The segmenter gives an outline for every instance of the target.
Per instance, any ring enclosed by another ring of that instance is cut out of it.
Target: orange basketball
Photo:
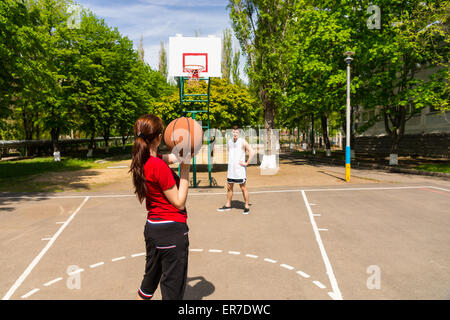
[[[177,156],[184,157],[189,155],[192,157],[197,154],[200,150],[203,142],[203,131],[201,125],[197,122],[191,118],[181,117],[170,122],[165,131],[164,135],[164,139],[165,143],[172,152]]]

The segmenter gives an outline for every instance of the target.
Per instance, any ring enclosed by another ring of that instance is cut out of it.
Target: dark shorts
[[[242,184],[246,182],[246,179],[233,179],[227,178],[227,182],[229,183],[233,183]]]
[[[138,292],[141,297],[145,299],[151,299],[159,283],[163,300],[183,300],[187,277],[188,258],[189,248],[188,228],[185,223],[173,222],[172,223],[156,224],[146,223],[144,234],[146,245],[146,259],[145,274]]]

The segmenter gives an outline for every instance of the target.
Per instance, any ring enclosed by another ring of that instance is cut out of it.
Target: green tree
[[[252,90],[258,97],[263,107],[264,117],[264,126],[269,132],[267,146],[271,145],[272,130],[275,126],[276,114],[286,102],[286,89],[288,81],[288,62],[290,58],[292,47],[288,45],[293,34],[293,11],[294,0],[230,0],[228,7],[230,11],[230,16],[235,34],[247,59],[247,72]]]
[[[222,58],[221,65],[222,75],[222,79],[227,79],[229,82],[230,78],[232,65],[232,57],[233,59],[232,50],[232,34],[230,29],[225,29],[223,33],[222,46]]]
[[[392,138],[391,154],[398,154],[399,143],[405,132],[405,124],[412,116],[428,106],[440,109],[448,109],[448,67],[449,55],[448,46],[449,42],[447,29],[448,23],[448,13],[450,9],[448,1],[379,1],[378,6],[382,8],[381,25],[381,30],[368,30],[364,23],[369,15],[365,10],[355,10],[348,20],[354,25],[354,29],[362,30],[365,26],[365,31],[353,37],[356,45],[355,52],[355,68],[354,73],[359,77],[361,86],[358,91],[356,97],[358,103],[368,109],[381,108],[381,118],[384,122],[386,133]],[[369,5],[368,1],[353,4],[360,6]]]
[[[231,83],[225,79],[215,79],[214,77],[211,81],[210,106],[210,127],[218,129],[228,129],[235,125],[243,127],[247,125],[252,125],[256,126],[261,120],[262,115],[261,108],[247,88]],[[172,94],[162,97],[159,101],[154,104],[153,112],[160,116],[166,124],[179,117],[192,115],[183,112],[190,109],[190,103],[185,103],[184,108],[181,106],[179,92],[174,88]],[[186,93],[205,93],[207,89],[207,83],[201,80],[197,87],[186,88]],[[196,120],[201,120],[206,124],[207,118],[206,113],[196,114]],[[206,110],[206,105],[197,103],[195,108]]]
[[[240,56],[241,54],[239,49],[235,49],[232,62],[231,70],[231,74],[233,82],[233,84],[241,85],[242,84],[242,80],[240,78]]]
[[[165,79],[167,79],[168,74],[167,55],[164,45],[164,41],[160,41],[159,63],[159,67],[158,69]]]

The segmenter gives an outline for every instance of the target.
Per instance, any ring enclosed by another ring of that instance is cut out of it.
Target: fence
[[[30,156],[30,153],[40,155],[46,154],[51,155],[53,154],[53,147],[52,140],[9,140],[11,141],[0,140],[0,159],[5,156],[10,155]],[[67,151],[77,151],[80,149],[87,149],[92,139],[88,138],[86,139],[64,139],[58,140],[58,145],[61,152],[63,153]],[[117,146],[122,145],[122,137],[111,137],[108,141],[109,146]],[[105,147],[105,142],[103,137],[93,138],[97,148]],[[126,139],[125,143],[132,138],[132,137]]]

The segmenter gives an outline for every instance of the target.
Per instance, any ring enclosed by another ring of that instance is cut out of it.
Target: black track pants
[[[145,227],[144,234],[146,245],[146,259],[145,274],[138,292],[141,297],[145,299],[151,299],[160,282],[161,288],[162,300],[182,300],[186,285],[189,247],[188,228],[186,224],[177,222],[157,224],[152,224],[147,222]]]

